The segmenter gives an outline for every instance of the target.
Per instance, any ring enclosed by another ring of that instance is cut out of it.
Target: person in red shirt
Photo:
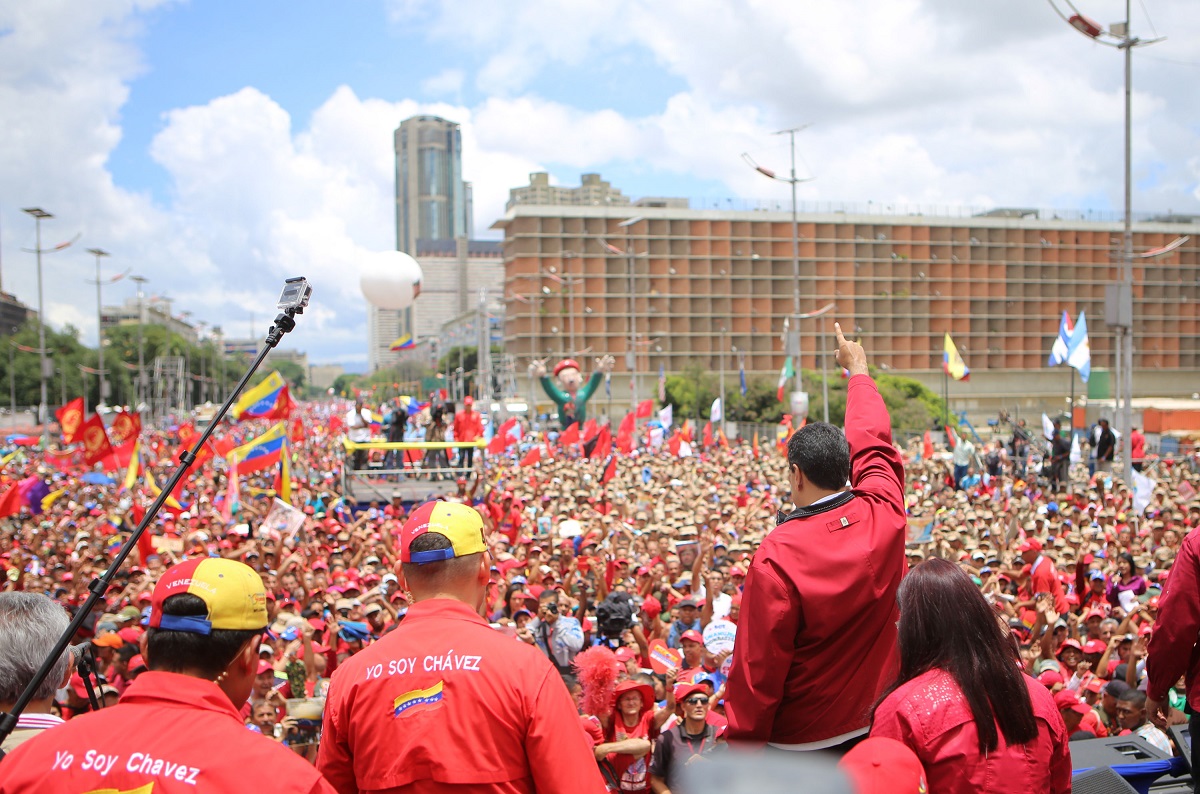
[[[430,501],[414,511],[400,532],[401,584],[412,593],[413,602],[399,627],[341,664],[330,682],[317,767],[341,794],[460,791],[518,794],[526,792],[604,791],[604,785],[570,696],[555,668],[536,648],[491,628],[482,616],[492,565],[480,513],[467,505]]]
[[[464,408],[455,414],[453,421],[453,434],[456,442],[474,441],[482,437],[483,433],[482,417],[479,412],[474,410],[474,398],[466,395],[463,402]],[[459,466],[463,468],[472,468],[475,447],[459,448]]]
[[[934,558],[914,567],[899,588],[899,623],[900,673],[874,711],[870,735],[900,740],[915,752],[927,775],[929,790],[941,794],[964,794],[978,792],[1070,792],[1071,766],[1067,730],[1051,693],[1021,671],[1018,647],[996,619],[995,613],[968,575],[951,562]]]
[[[626,794],[649,794],[651,787],[650,763],[653,744],[659,735],[655,719],[654,692],[650,686],[630,678],[617,684],[614,694],[615,707],[612,713],[600,718],[604,740],[594,746],[595,759],[605,766],[607,775],[611,779],[608,783],[608,791]]]
[[[1171,715],[1168,698],[1169,691],[1184,676],[1187,702],[1191,708],[1189,730],[1200,737],[1200,606],[1200,532],[1192,531],[1185,536],[1163,593],[1159,598],[1158,616],[1147,648],[1146,671],[1148,679],[1146,713],[1158,727],[1165,727]],[[1194,765],[1200,763],[1200,741],[1191,744],[1191,760]]]
[[[745,584],[725,700],[730,743],[765,744],[788,750],[821,750],[852,742],[867,733],[870,708],[897,670],[895,595],[906,569],[904,549],[906,530],[903,463],[891,437],[890,421],[884,402],[870,377],[862,345],[846,340],[837,324],[838,364],[849,371],[845,431],[818,421],[795,431],[788,444],[789,483],[796,512],[780,517],[751,560]]]
[[[1049,594],[1053,599],[1055,612],[1060,616],[1066,613],[1070,608],[1060,579],[1051,559],[1042,554],[1043,548],[1041,541],[1036,538],[1030,538],[1017,548],[1026,566],[1014,574],[1019,582],[1019,592],[1023,599],[1020,605],[1026,609],[1031,622],[1034,615],[1032,609],[1038,595]]]
[[[166,794],[203,791],[241,791],[247,787],[247,774],[269,772],[271,791],[301,794],[336,794],[313,766],[274,741],[246,730],[236,705],[247,701],[258,666],[258,649],[267,621],[264,584],[257,573],[241,562],[202,557],[167,569],[154,589],[149,627],[142,646],[150,669],[133,680],[117,705],[83,715],[24,743],[2,762],[0,793],[76,794],[82,791],[151,791]]]

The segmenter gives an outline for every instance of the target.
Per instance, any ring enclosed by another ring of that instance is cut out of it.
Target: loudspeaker
[[[1072,761],[1072,768],[1076,770],[1100,767],[1122,766],[1154,761],[1169,761],[1171,757],[1166,755],[1142,738],[1135,735],[1119,736],[1072,742],[1069,744]]]
[[[1109,767],[1102,767],[1072,775],[1072,791],[1076,794],[1137,794],[1137,790],[1127,781]]]

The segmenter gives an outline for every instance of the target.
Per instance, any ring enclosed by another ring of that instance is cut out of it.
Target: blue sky
[[[57,214],[45,232],[54,241],[82,233],[79,246],[48,259],[47,317],[56,325],[70,323],[95,340],[90,245],[111,250],[110,272],[133,268],[195,316],[244,334],[251,314],[266,320],[281,278],[303,271],[317,286],[314,307],[289,342],[320,362],[365,365],[365,311],[355,275],[357,264],[393,244],[391,131],[408,115],[432,112],[463,123],[465,177],[475,184],[477,234],[487,235],[511,188],[544,169],[560,184],[575,184],[582,172],[598,171],[627,194],[786,200],[787,189],[756,174],[739,159],[744,150],[776,171],[786,168],[787,143],[771,132],[806,122],[813,125],[798,137],[804,201],[1117,209],[1121,200],[1121,58],[1069,29],[1045,3],[982,4],[948,0],[607,0],[525,0],[394,0],[233,2],[229,0],[51,0],[0,2],[0,237],[5,289],[33,303],[32,224],[19,208],[38,204]],[[1192,0],[1146,0],[1134,15],[1134,31],[1170,37],[1135,54],[1135,203],[1138,209],[1200,213],[1200,112],[1193,89],[1200,74],[1200,24]],[[1121,0],[1092,0],[1079,4],[1104,25],[1120,17]],[[115,301],[132,291],[122,285],[109,290]]]

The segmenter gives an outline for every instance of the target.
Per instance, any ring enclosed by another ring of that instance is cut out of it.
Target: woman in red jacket
[[[966,573],[948,561],[933,558],[914,568],[902,582],[898,594],[900,617],[898,632],[900,674],[876,706],[870,735],[892,738],[910,746],[924,765],[930,791],[939,794],[963,792],[1070,792],[1071,768],[1066,727],[1047,688],[1022,673],[1017,646]]]

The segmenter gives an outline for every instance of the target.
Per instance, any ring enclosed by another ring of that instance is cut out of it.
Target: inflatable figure
[[[595,359],[595,370],[584,385],[578,362],[572,359],[564,359],[557,364],[553,371],[553,379],[547,375],[546,360],[535,361],[531,367],[532,375],[539,379],[546,394],[556,405],[561,429],[565,430],[573,424],[585,422],[586,418],[586,405],[606,374],[612,371],[615,361],[611,355]]]

